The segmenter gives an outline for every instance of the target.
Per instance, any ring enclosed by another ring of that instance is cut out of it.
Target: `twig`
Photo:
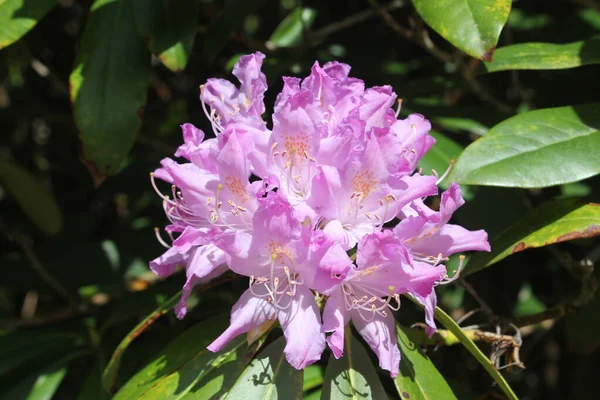
[[[28,319],[20,319],[0,320],[0,328],[5,329],[9,331],[23,328],[32,327],[56,323],[83,314],[83,313],[77,306],[69,305],[68,307],[43,316],[35,317]]]
[[[425,30],[415,31],[406,28],[398,23],[385,7],[380,6],[376,0],[369,0],[369,2],[373,8],[377,11],[383,21],[393,30],[408,40],[420,46],[434,57],[443,62],[449,62],[453,60],[452,55],[440,49],[433,44]]]
[[[416,26],[415,29],[409,29],[399,24],[389,12],[378,4],[377,0],[368,0],[372,7],[376,9],[380,15],[382,20],[394,31],[408,40],[418,45],[438,60],[445,63],[456,61],[459,74],[463,79],[471,92],[482,101],[487,103],[493,106],[503,113],[513,114],[515,112],[514,108],[495,98],[489,92],[486,87],[476,80],[474,67],[477,64],[466,65],[460,61],[460,58],[453,57],[453,55],[437,47],[430,38],[426,28],[423,26]],[[478,63],[480,60],[474,60]]]
[[[379,14],[379,11],[372,8],[350,16],[342,20],[334,22],[324,27],[309,34],[309,40],[314,41],[320,40],[330,35],[358,24],[367,20]],[[381,6],[381,9],[387,11],[398,9],[406,5],[405,1],[401,0],[395,0],[385,5]]]
[[[493,311],[489,305],[477,292],[472,285],[465,280],[461,278],[459,281],[460,285],[464,287],[467,292],[479,303],[481,311],[482,311],[487,315],[490,320],[495,320],[497,319]]]

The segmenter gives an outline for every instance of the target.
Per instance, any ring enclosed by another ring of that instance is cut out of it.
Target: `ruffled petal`
[[[175,247],[171,247],[163,254],[150,262],[150,267],[152,271],[156,274],[160,276],[168,276],[174,273],[178,265],[185,265],[189,257],[187,253],[181,254]]]

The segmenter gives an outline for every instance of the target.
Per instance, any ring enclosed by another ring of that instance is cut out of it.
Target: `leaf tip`
[[[491,63],[493,59],[493,55],[496,49],[496,47],[497,46],[493,45],[487,51],[486,50],[482,56],[482,60],[487,62],[490,63]]]

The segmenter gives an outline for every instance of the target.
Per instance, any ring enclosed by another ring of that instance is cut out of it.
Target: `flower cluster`
[[[442,195],[438,212],[425,205],[424,198],[438,194],[437,177],[414,172],[420,159],[436,141],[428,133],[431,124],[421,115],[413,114],[404,119],[397,119],[395,94],[389,86],[366,88],[362,80],[349,77],[350,66],[335,62],[313,66],[310,75],[302,80],[286,76],[275,103],[271,130],[263,120],[266,79],[261,70],[263,53],[242,56],[232,72],[240,82],[239,87],[223,79],[210,79],[201,88],[200,100],[216,137],[204,140],[204,133],[191,124],[182,125],[184,142],[174,154],[189,161],[182,164],[167,158],[152,175],[153,184],[163,200],[165,212],[171,223],[165,228],[172,241],[171,247],[158,237],[168,250],[149,265],[158,276],[172,275],[178,265],[184,265],[187,276],[181,301],[176,308],[178,319],[186,315],[186,302],[194,285],[214,278],[228,269],[248,277],[249,287],[233,307],[229,326],[207,349],[218,352],[234,337],[278,319],[286,339],[285,355],[289,363],[299,370],[318,360],[328,343],[336,359],[343,355],[345,325],[351,322],[379,358],[379,365],[396,377],[400,359],[392,311],[400,308],[400,294],[408,294],[424,305],[429,334],[434,333],[435,286],[450,281],[443,263],[454,253],[472,250],[490,251],[485,231],[471,231],[448,223],[454,211],[464,203],[459,186],[453,183]],[[163,195],[156,187],[154,177],[172,184],[172,195]],[[322,312],[316,300],[326,300]]]

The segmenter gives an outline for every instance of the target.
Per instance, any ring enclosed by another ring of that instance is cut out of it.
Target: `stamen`
[[[437,179],[436,184],[437,185],[443,181],[448,175],[453,167],[455,160],[451,160],[449,165],[447,169],[442,176]]]
[[[172,247],[166,243],[162,238],[160,234],[160,229],[157,227],[154,228],[156,238],[161,245],[168,249]]]
[[[403,100],[400,97],[397,101],[397,105],[398,105],[395,115],[397,119],[401,111],[402,103]]]

